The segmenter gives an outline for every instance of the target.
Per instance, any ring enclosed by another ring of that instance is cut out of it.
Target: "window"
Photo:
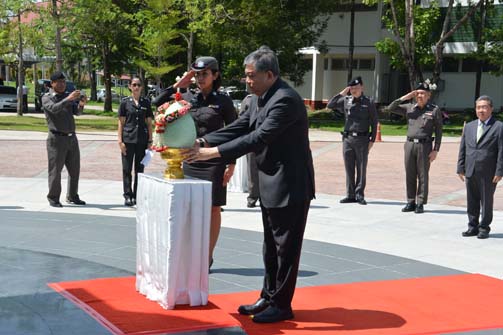
[[[471,58],[467,58],[462,60],[462,72],[476,72],[478,67],[478,63],[476,59]]]
[[[325,58],[324,61],[324,70],[328,70],[329,68],[329,63],[330,59],[329,58]]]
[[[344,59],[334,58],[336,59],[332,59],[332,63],[331,70],[345,70],[346,68],[346,60]]]
[[[459,68],[459,62],[457,59],[450,57],[446,57],[443,59],[442,70],[444,72],[458,72]]]
[[[374,65],[375,67],[374,60],[375,59],[360,59],[358,69],[363,70],[374,70]]]

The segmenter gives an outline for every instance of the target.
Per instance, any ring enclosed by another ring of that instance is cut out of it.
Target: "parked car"
[[[16,88],[8,86],[0,86],[0,111],[11,111],[16,112],[17,110],[17,93]]]
[[[104,102],[106,93],[106,91],[104,88],[97,90],[97,101],[100,102]],[[118,94],[113,90],[111,90],[112,97],[112,101],[117,102],[119,102],[121,99],[120,95]]]
[[[51,81],[48,79],[38,79],[36,83],[35,84],[35,111],[37,112],[41,112],[42,100],[42,96],[46,93],[48,92],[51,87]],[[76,88],[75,87],[74,82],[66,80],[66,88],[65,93],[69,93],[73,92]]]

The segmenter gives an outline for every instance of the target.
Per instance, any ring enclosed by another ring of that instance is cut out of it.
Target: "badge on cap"
[[[201,68],[205,67],[205,65],[203,61],[199,61],[197,64],[198,69],[199,68]]]

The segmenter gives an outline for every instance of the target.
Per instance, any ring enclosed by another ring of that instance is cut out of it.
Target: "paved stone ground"
[[[66,206],[60,210],[49,207],[45,198],[47,190],[47,163],[44,133],[0,131],[0,226],[0,282],[0,335],[45,334],[108,334],[105,330],[80,310],[45,286],[47,282],[130,275],[135,272],[135,210],[122,206],[120,156],[114,133],[78,133],[82,158],[80,192],[88,206]],[[498,224],[503,220],[501,190],[497,190],[495,220],[491,238],[483,241],[472,238],[462,238],[459,233],[465,228],[464,185],[457,178],[455,171],[458,144],[456,139],[446,139],[438,159],[432,167],[430,184],[431,198],[425,214],[400,213],[405,195],[403,165],[403,138],[384,137],[384,141],[375,145],[371,152],[366,195],[370,204],[364,207],[357,204],[342,205],[337,202],[344,193],[344,173],[341,150],[340,135],[312,130],[311,134],[318,196],[311,206],[297,285],[304,286],[363,281],[395,279],[474,272],[501,278],[503,247],[500,242],[503,230]],[[245,208],[245,193],[229,194],[228,206],[223,214],[223,228],[215,253],[216,259],[210,279],[211,294],[259,289],[263,273],[260,254],[261,231],[259,210]],[[239,328],[192,333],[196,335],[243,334]],[[147,170],[148,174],[164,170],[164,163],[157,155]],[[503,334],[500,329],[467,333],[474,335]]]
[[[405,175],[403,159],[403,139],[399,137],[385,137],[383,142],[376,143],[370,152],[367,177],[366,197],[405,201]],[[0,155],[7,158],[0,161],[0,176],[11,177],[47,177],[47,160],[44,133],[16,132],[0,131]],[[345,175],[342,157],[342,145],[339,134],[316,131],[311,131],[311,146],[314,157],[317,193],[340,195],[345,195]],[[432,164],[430,172],[430,187],[429,204],[466,206],[466,195],[464,183],[460,181],[456,173],[456,166],[459,147],[458,139],[446,138],[436,161]],[[78,134],[81,151],[81,179],[94,179],[121,180],[121,167],[120,156],[114,133],[103,133],[99,136],[88,133]],[[145,172],[163,171],[164,163],[157,154],[151,164]],[[495,197],[495,210],[503,210],[503,192],[497,190]]]

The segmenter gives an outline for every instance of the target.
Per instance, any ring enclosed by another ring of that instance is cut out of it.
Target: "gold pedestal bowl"
[[[167,164],[164,174],[164,179],[184,179],[184,176],[182,166],[183,158],[182,153],[182,149],[167,149],[159,153],[161,157]]]

